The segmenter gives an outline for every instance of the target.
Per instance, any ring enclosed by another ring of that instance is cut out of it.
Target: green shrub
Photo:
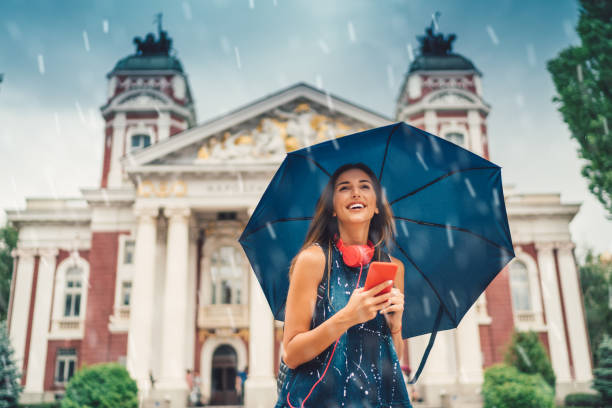
[[[85,407],[108,408],[138,408],[138,391],[136,383],[129,375],[127,371],[122,365],[115,363],[103,363],[81,368],[76,372],[67,385],[65,395],[61,402],[61,408],[80,408]]]
[[[600,395],[596,394],[582,393],[576,393],[572,394],[568,394],[565,398],[565,406],[572,407],[590,407],[599,408],[603,407],[603,401]]]
[[[593,388],[599,391],[605,406],[612,406],[612,339],[606,335],[598,348],[598,367],[593,370],[594,376]]]
[[[556,378],[546,351],[539,339],[538,334],[532,331],[526,332],[515,332],[512,337],[511,343],[506,353],[505,358],[506,364],[516,367],[521,372],[527,374],[534,374],[539,373],[546,382],[552,387],[554,392]]]
[[[18,408],[60,408],[60,402],[49,402],[51,403],[46,403],[26,404],[22,404],[18,405]]]
[[[0,378],[2,379],[0,382],[0,408],[11,408],[16,406],[19,398],[19,395],[23,389],[20,384],[21,375],[17,366],[14,360],[14,351],[11,345],[8,334],[6,320],[0,323]]]
[[[554,397],[554,391],[544,380],[540,374],[529,374],[521,373],[516,367],[499,364],[491,367],[485,371],[483,388],[484,408],[555,408]]]

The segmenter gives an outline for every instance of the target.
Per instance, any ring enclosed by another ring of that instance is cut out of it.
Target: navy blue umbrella
[[[396,230],[391,254],[401,260],[405,265],[404,285],[405,303],[402,328],[403,339],[432,332],[429,344],[416,376],[420,373],[437,331],[455,328],[470,307],[493,279],[514,256],[503,196],[500,167],[485,159],[450,142],[404,123],[397,123],[332,140],[289,153],[269,184],[239,240],[244,249],[276,319],[284,321],[284,309],[289,285],[288,272],[291,261],[303,244],[317,201],[330,177],[337,168],[347,163],[363,162],[377,174],[394,215]]]

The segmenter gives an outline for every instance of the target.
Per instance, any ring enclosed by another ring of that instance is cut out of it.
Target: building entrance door
[[[218,347],[214,352],[212,362],[211,385],[211,405],[230,405],[239,403],[239,397],[236,388],[237,362],[237,356],[236,352],[232,346],[225,344]]]

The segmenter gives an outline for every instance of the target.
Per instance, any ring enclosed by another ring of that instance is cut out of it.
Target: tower
[[[159,142],[195,125],[196,120],[193,101],[187,77],[178,58],[173,55],[172,41],[161,27],[161,16],[159,16],[158,39],[151,32],[143,39],[137,37],[133,39],[137,49],[135,53],[120,60],[108,75],[108,91],[107,102],[101,109],[105,124],[104,154],[101,185],[102,189],[132,185],[125,176],[120,159],[134,151]]]
[[[400,92],[396,107],[396,120],[405,121],[426,131],[444,138],[489,159],[486,119],[491,107],[482,99],[481,73],[470,60],[461,55],[452,52],[452,43],[457,37],[452,33],[445,38],[443,34],[434,32],[434,22],[425,31],[427,35],[418,37],[420,44],[419,56],[411,63]]]

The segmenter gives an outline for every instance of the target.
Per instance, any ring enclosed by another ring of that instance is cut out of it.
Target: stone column
[[[117,113],[112,123],[113,130],[111,151],[110,166],[107,183],[109,188],[122,186],[122,172],[120,160],[123,154],[123,149],[126,144],[125,138],[126,122],[126,118],[125,113]],[[126,153],[129,153],[129,144],[126,145]]]
[[[254,272],[250,268],[250,284],[249,307],[250,311],[249,332],[249,374],[245,384],[245,408],[271,407],[277,402],[276,381],[274,370],[274,318]]]
[[[481,129],[482,119],[479,112],[476,110],[469,110],[468,113],[469,136],[468,145],[470,150],[476,154],[483,156],[484,154],[484,150],[482,134]]]
[[[459,324],[457,328],[457,345],[458,351],[457,355],[459,374],[459,381],[461,384],[474,385],[479,385],[483,383],[482,353],[480,341],[480,336],[476,312],[476,305],[474,304],[468,311]]]
[[[560,276],[569,334],[569,341],[572,354],[576,381],[584,383],[591,381],[593,379],[591,363],[584,312],[580,290],[579,278],[572,250],[575,246],[572,242],[559,243],[558,250],[558,259]]]
[[[30,301],[34,268],[34,257],[36,253],[36,249],[32,248],[18,248],[12,251],[12,255],[18,257],[18,265],[13,277],[16,281],[12,301],[13,303],[9,335],[12,346],[15,352],[14,356],[14,360],[20,372],[22,372],[25,353],[25,349]]]
[[[54,285],[53,281],[56,264],[56,258],[59,251],[55,248],[39,249],[40,261],[38,271],[31,337],[25,392],[42,394],[44,391],[44,380],[47,352],[47,339],[50,316],[52,294]]]
[[[159,386],[165,396],[171,398],[171,408],[181,408],[185,407],[188,390],[186,379],[185,354],[185,336],[187,335],[186,318],[188,302],[188,263],[189,241],[189,217],[191,212],[189,208],[179,207],[177,208],[165,208],[164,213],[168,220],[166,271],[163,301],[164,301],[163,318],[162,347],[161,357],[162,361]]]
[[[131,375],[137,382],[139,391],[142,393],[141,397],[146,396],[150,387],[149,374],[151,367],[151,346],[152,338],[154,275],[158,207],[141,207],[134,210],[138,220],[138,224],[135,245],[135,265],[132,286],[127,352],[127,368]]]
[[[552,366],[557,378],[557,383],[564,383],[571,382],[568,353],[566,343],[564,323],[560,300],[560,296],[553,253],[553,243],[536,243],[537,254],[541,280],[548,333]]]

